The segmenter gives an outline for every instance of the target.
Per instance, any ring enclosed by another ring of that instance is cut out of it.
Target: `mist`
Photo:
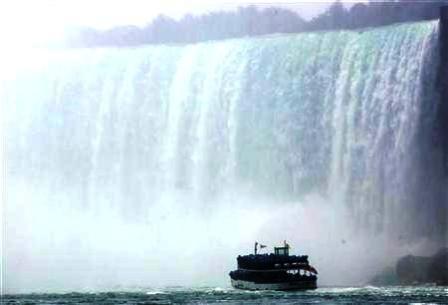
[[[330,205],[334,203],[317,196],[311,196],[300,202],[278,202],[239,192],[211,203],[213,208],[196,209],[194,201],[187,201],[183,193],[177,198],[171,196],[158,204],[143,210],[138,218],[124,218],[121,213],[112,207],[102,211],[82,210],[70,205],[70,191],[44,193],[25,184],[18,189],[8,189],[18,197],[7,197],[10,204],[5,209],[5,246],[3,254],[5,293],[93,291],[125,290],[142,288],[185,287],[229,287],[227,273],[236,267],[236,256],[245,253],[252,253],[254,240],[260,241],[268,245],[268,253],[285,238],[292,246],[292,252],[309,255],[311,264],[319,268],[320,285],[366,285],[370,279],[386,266],[393,266],[398,256],[410,253],[431,254],[438,245],[427,240],[411,243],[391,239],[384,235],[366,237],[366,233],[354,232],[346,211]]]

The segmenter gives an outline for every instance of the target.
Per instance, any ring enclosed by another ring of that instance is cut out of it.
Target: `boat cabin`
[[[284,246],[286,247],[274,247],[274,254],[280,256],[289,256],[289,246]]]

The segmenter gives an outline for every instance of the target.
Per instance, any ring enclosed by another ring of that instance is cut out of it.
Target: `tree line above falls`
[[[309,21],[304,20],[299,14],[288,9],[272,7],[258,10],[255,6],[241,7],[234,11],[221,11],[199,16],[187,15],[180,20],[176,20],[161,14],[149,24],[142,28],[134,26],[121,26],[105,31],[100,31],[90,28],[81,28],[73,29],[68,33],[66,44],[71,47],[126,46],[133,46],[146,44],[191,43],[204,41],[263,35],[277,33],[295,33],[326,30],[332,30],[355,29],[388,25],[393,23],[418,21],[435,19],[439,18],[439,10],[441,6],[448,5],[448,0],[424,1],[416,2],[412,0],[395,0],[397,1],[358,3],[347,9],[339,0],[329,6],[327,10]]]

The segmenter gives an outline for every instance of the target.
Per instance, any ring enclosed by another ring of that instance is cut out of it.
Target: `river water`
[[[257,291],[252,292],[235,290],[230,288],[186,288],[178,287],[159,289],[144,288],[124,289],[107,292],[94,292],[49,294],[45,293],[12,295],[4,295],[1,303],[8,304],[355,304],[448,304],[448,289],[444,287],[425,286],[421,287],[407,287],[403,286],[391,287],[378,287],[368,286],[366,287],[340,287],[336,288],[330,287],[320,288],[313,291],[295,292]]]

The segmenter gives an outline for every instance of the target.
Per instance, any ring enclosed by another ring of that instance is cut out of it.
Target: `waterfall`
[[[232,227],[242,229],[226,239],[226,246],[233,247],[231,239],[252,240],[263,225],[254,218],[263,219],[272,211],[297,205],[316,196],[320,198],[319,210],[340,209],[345,218],[336,222],[366,236],[385,234],[403,242],[446,236],[445,217],[439,213],[445,208],[441,168],[442,156],[431,141],[439,100],[435,85],[438,60],[438,22],[423,22],[397,25],[369,30],[309,33],[209,42],[190,45],[168,45],[121,49],[98,49],[51,51],[35,58],[41,65],[20,70],[3,83],[6,172],[6,246],[10,256],[20,252],[24,261],[31,261],[33,251],[17,241],[24,235],[47,254],[59,247],[76,244],[71,249],[87,260],[84,264],[97,268],[102,260],[114,260],[107,250],[113,244],[130,249],[139,243],[117,244],[112,240],[102,248],[97,242],[112,234],[107,228],[117,227],[129,229],[125,237],[117,230],[115,237],[123,243],[138,236],[155,257],[172,257],[155,249],[157,245],[191,247],[183,228],[190,239],[205,239],[213,256],[219,251],[219,239]],[[155,262],[146,261],[156,274],[165,270]],[[201,252],[202,244],[184,254],[191,258]],[[133,259],[150,255],[135,249]],[[19,264],[11,257],[11,270]],[[67,236],[61,227],[71,231]]]

